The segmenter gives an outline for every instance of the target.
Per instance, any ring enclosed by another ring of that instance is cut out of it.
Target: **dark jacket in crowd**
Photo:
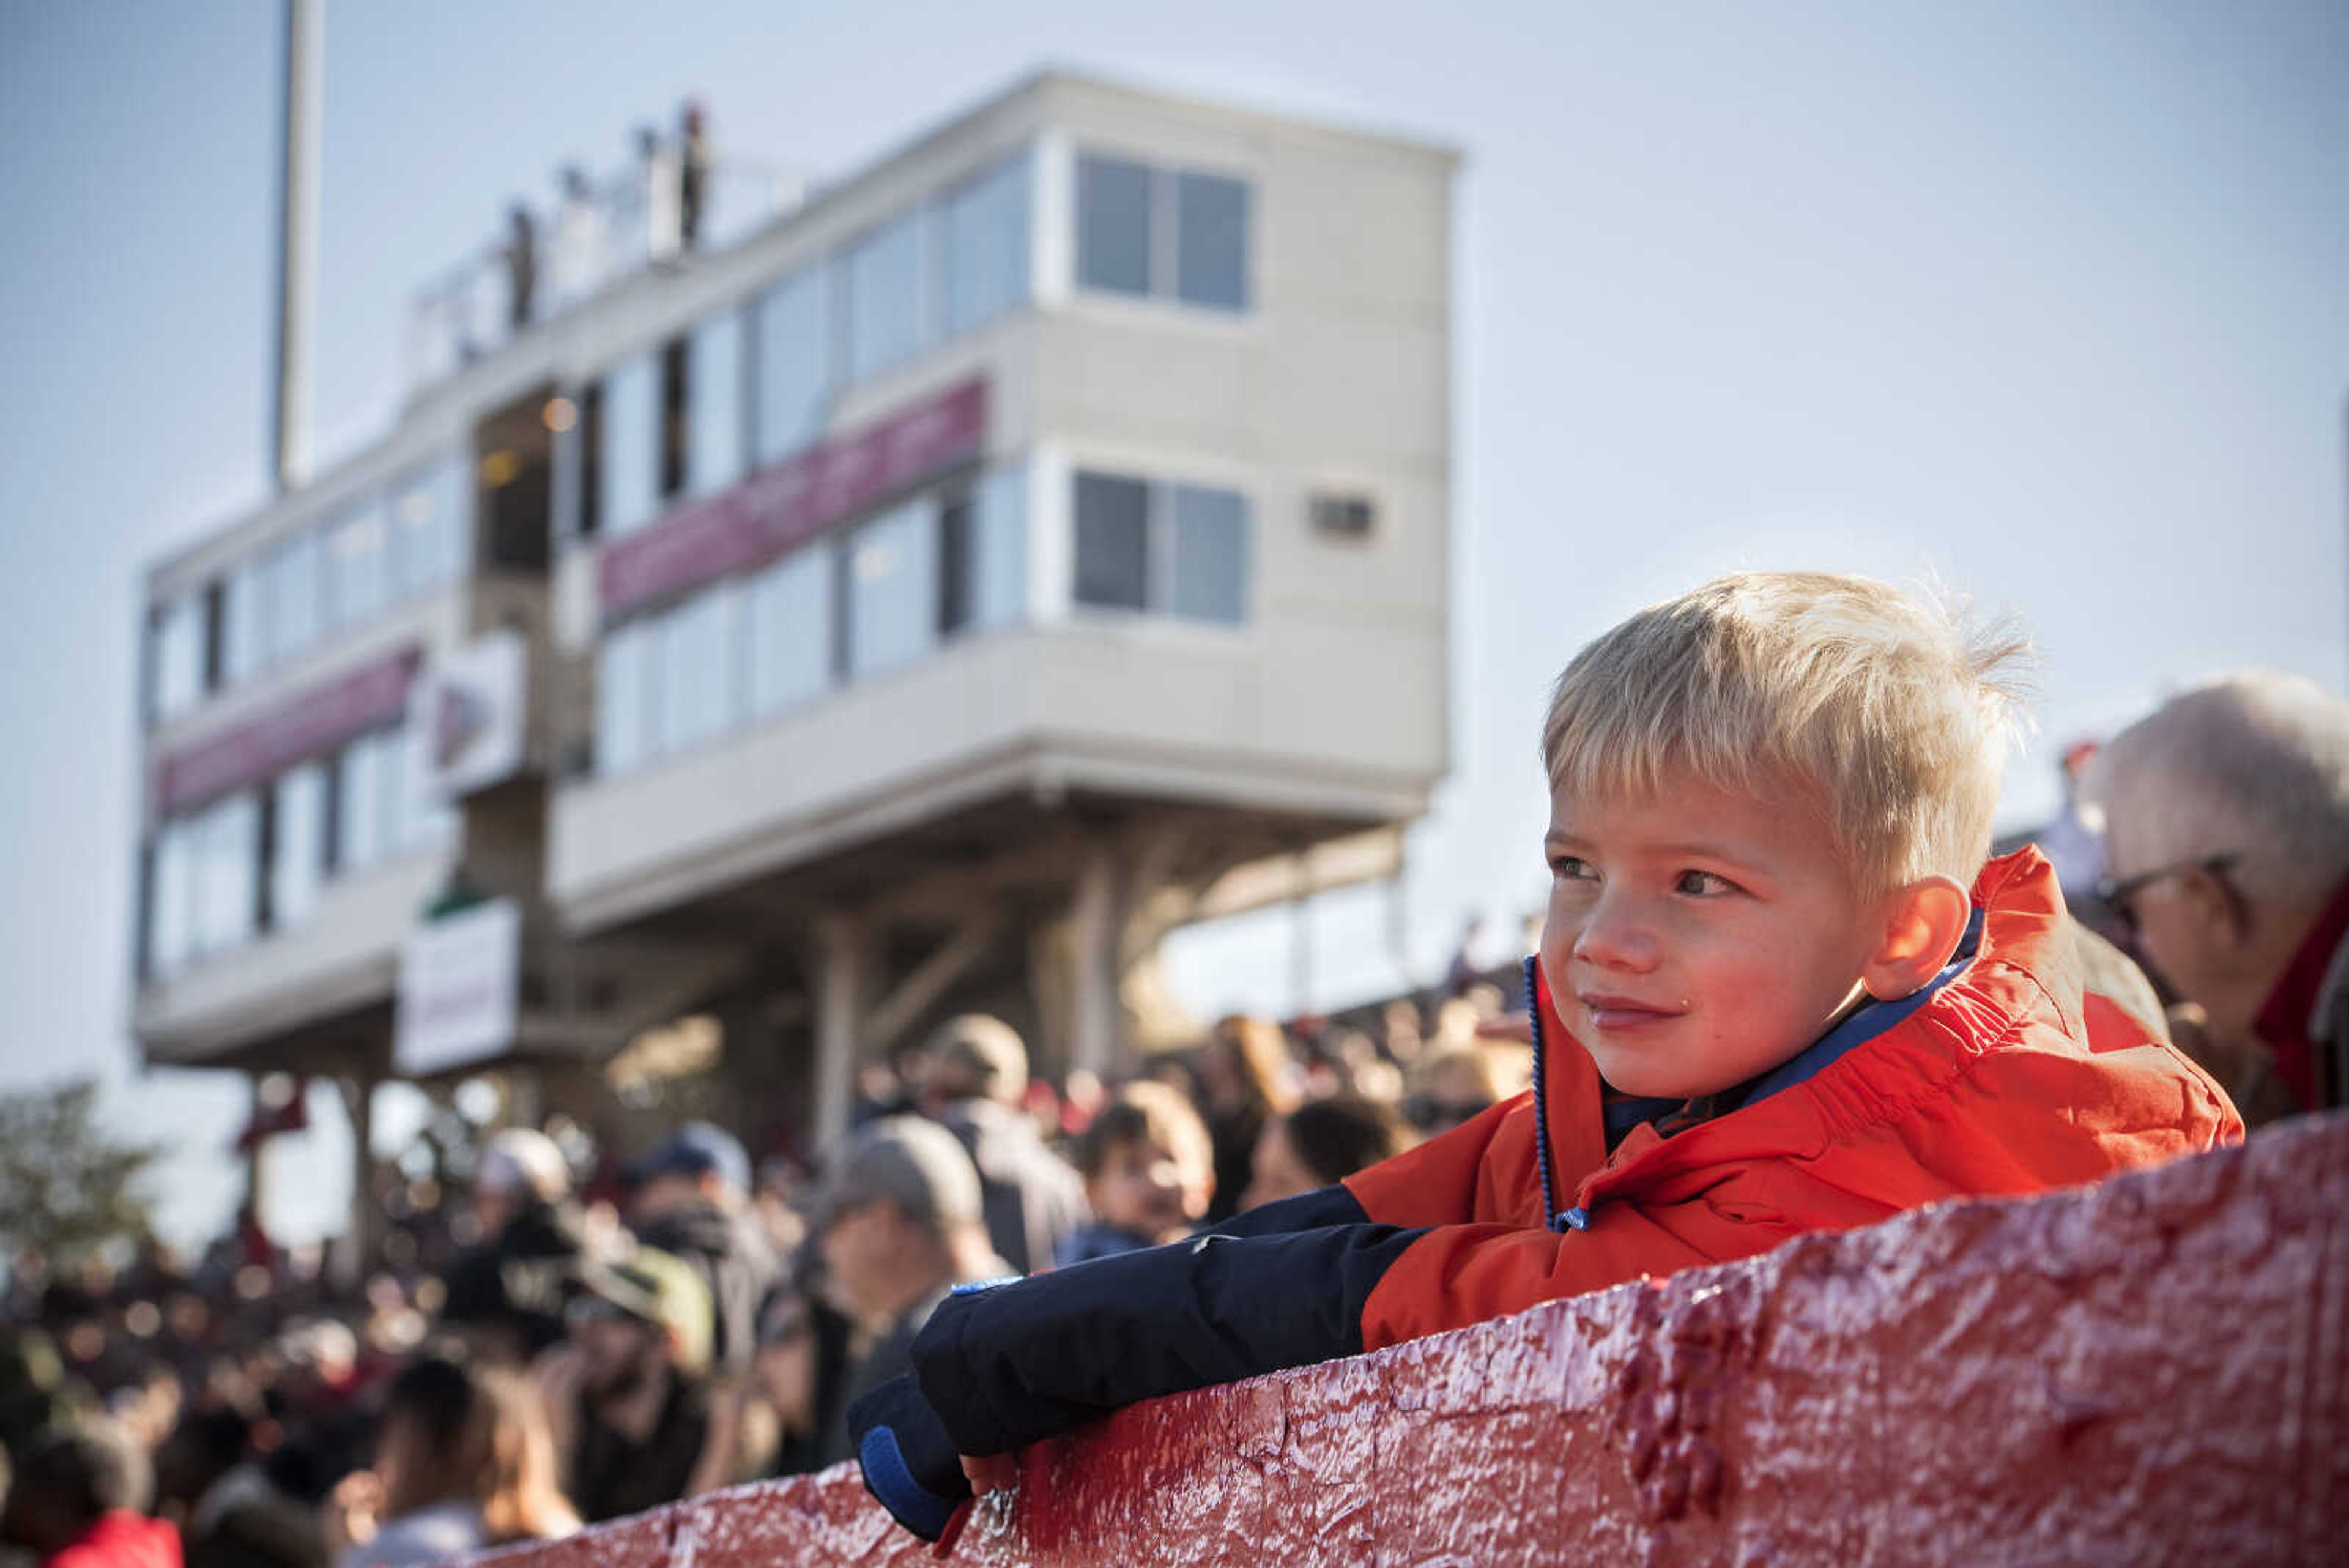
[[[1049,1267],[1060,1241],[1089,1219],[1081,1177],[1044,1144],[1026,1113],[989,1099],[973,1098],[951,1103],[936,1118],[954,1133],[970,1155],[981,1180],[982,1210],[993,1249],[1020,1274]]]
[[[511,1335],[520,1356],[530,1358],[566,1337],[565,1310],[578,1292],[585,1242],[577,1214],[566,1208],[534,1202],[517,1212],[498,1235],[466,1251],[452,1262],[446,1277],[447,1296],[440,1318],[453,1326],[487,1328]]]
[[[636,1442],[603,1420],[592,1403],[583,1399],[577,1412],[578,1433],[567,1495],[583,1521],[592,1523],[642,1511],[683,1498],[708,1439],[710,1417],[708,1386],[703,1381],[670,1372],[668,1394],[653,1428],[643,1442]]]
[[[647,1223],[637,1233],[643,1243],[678,1257],[693,1268],[709,1290],[713,1311],[712,1366],[723,1372],[739,1373],[747,1369],[755,1348],[758,1309],[781,1274],[781,1264],[766,1237],[748,1214],[731,1213],[709,1202],[695,1202],[673,1210]]]

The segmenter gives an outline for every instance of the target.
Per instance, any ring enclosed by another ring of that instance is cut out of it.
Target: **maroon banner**
[[[687,504],[639,535],[606,547],[598,564],[599,600],[604,614],[615,616],[650,599],[776,558],[882,499],[979,455],[985,438],[988,387],[985,379],[973,379],[848,436],[825,443],[751,476],[730,491]]]
[[[409,685],[420,659],[420,649],[411,648],[304,691],[265,716],[161,758],[156,772],[158,806],[164,815],[174,815],[273,777],[288,767],[404,716]]]

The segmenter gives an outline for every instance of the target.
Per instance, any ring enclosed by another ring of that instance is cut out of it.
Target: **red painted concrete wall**
[[[2349,1563],[2349,1116],[2271,1129],[2250,1146],[2033,1201],[1943,1205],[1860,1233],[1805,1239],[1759,1259],[1598,1293],[1354,1360],[1154,1402],[1028,1456],[1019,1490],[987,1500],[950,1560],[987,1565],[1201,1563]],[[502,1560],[543,1568],[750,1568],[935,1562],[928,1549],[894,1527],[845,1469],[709,1497]]]

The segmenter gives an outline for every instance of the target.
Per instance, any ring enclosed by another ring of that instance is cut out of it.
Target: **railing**
[[[1549,1304],[1517,1316],[1348,1361],[1147,1403],[1026,1456],[1019,1489],[986,1501],[950,1558],[972,1565],[1213,1563],[1994,1563],[2269,1564],[2339,1563],[2349,1534],[2349,1115],[2278,1127],[2248,1145],[2036,1200],[1943,1204],[1861,1232],[1801,1239],[1761,1258]],[[506,1568],[779,1568],[823,1563],[930,1564],[932,1551],[890,1522],[847,1469],[704,1497],[496,1559]]]
[[[406,384],[411,395],[523,331],[569,311],[616,281],[655,265],[673,265],[689,251],[723,249],[803,202],[813,187],[810,173],[795,167],[732,157],[709,161],[692,234],[687,234],[682,154],[673,144],[658,144],[630,166],[599,182],[572,171],[564,195],[551,214],[518,209],[506,233],[426,284],[414,296],[404,355]]]

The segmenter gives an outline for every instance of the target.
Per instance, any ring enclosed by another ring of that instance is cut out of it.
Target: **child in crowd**
[[[971,1491],[1013,1483],[1012,1450],[1142,1398],[1377,1348],[1606,1286],[1762,1252],[1801,1232],[1865,1226],[1934,1199],[2045,1191],[2238,1140],[2241,1124],[2222,1092],[2140,1015],[2088,989],[2053,870],[2034,849],[1984,864],[2014,704],[2010,671],[2019,643],[1971,638],[1948,612],[1872,581],[1825,574],[1734,575],[1636,615],[1582,650],[1557,683],[1542,732],[1552,810],[1544,848],[1552,885],[1538,954],[1527,962],[1533,1089],[1337,1185],[1255,1210],[1186,1244],[1133,1252],[949,1299],[914,1345],[914,1373],[874,1391],[851,1413],[867,1484],[903,1524],[935,1539]]]
[[[1094,1220],[1062,1241],[1054,1262],[1061,1266],[1185,1240],[1189,1237],[1207,1212],[1214,1188],[1213,1148],[1206,1127],[1185,1096],[1164,1084],[1143,1081],[1123,1087],[1077,1141],[1072,1152]]]

